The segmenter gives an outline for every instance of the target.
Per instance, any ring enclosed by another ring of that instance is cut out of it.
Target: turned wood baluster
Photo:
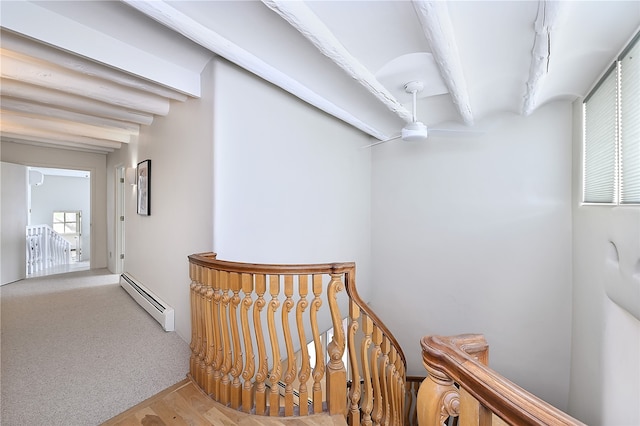
[[[196,322],[195,326],[196,340],[194,347],[194,368],[192,373],[192,377],[201,388],[202,384],[199,380],[199,376],[200,356],[202,344],[202,328],[203,318],[201,314],[200,297],[200,291],[203,285],[202,282],[202,267],[198,267],[196,274],[196,285],[194,288],[194,303],[196,315]]]
[[[245,413],[250,413],[253,407],[253,388],[252,379],[255,372],[255,360],[254,358],[248,314],[253,302],[252,298],[253,288],[253,276],[249,274],[242,274],[242,290],[245,296],[242,302],[241,319],[242,329],[246,359],[245,367],[242,375],[244,383],[242,390],[242,406]]]
[[[361,409],[363,414],[362,423],[365,426],[370,426],[372,423],[371,413],[373,408],[373,397],[372,380],[369,359],[370,346],[372,342],[373,324],[371,318],[367,315],[363,313],[363,321],[362,319],[364,337],[361,343],[361,363],[363,370],[363,376],[364,388]]]
[[[313,336],[316,358],[315,366],[313,372],[313,407],[314,413],[320,413],[323,409],[323,401],[321,381],[324,376],[325,368],[323,347],[320,335],[317,319],[317,314],[322,304],[322,300],[320,296],[322,293],[322,275],[313,275],[313,288],[314,298],[311,304],[310,315],[310,320]]]
[[[458,388],[460,401],[458,411],[459,415],[458,422],[459,426],[472,426],[479,425],[483,426],[490,425],[499,426],[505,424],[503,420],[498,417],[493,417],[491,410],[482,405],[479,401],[463,388]],[[483,336],[470,336],[461,340],[466,342],[461,348],[471,357],[486,366],[488,365],[489,347]]]
[[[462,388],[459,389],[459,400],[460,398],[458,413],[459,411],[458,426],[496,426],[507,425],[498,417],[493,418],[492,412],[481,404],[470,394]]]
[[[279,416],[279,388],[278,383],[282,374],[282,365],[277,332],[275,322],[275,315],[280,305],[278,298],[280,290],[280,277],[277,275],[269,275],[269,290],[272,298],[269,304],[269,308],[267,312],[267,317],[270,340],[272,351],[272,358],[273,366],[269,378],[271,385],[269,400],[269,416]]]
[[[382,400],[383,410],[383,415],[381,421],[382,424],[386,426],[392,422],[393,412],[393,393],[392,389],[393,385],[391,367],[389,363],[389,356],[390,344],[387,337],[383,336],[381,347],[381,353],[379,370],[380,372],[380,382],[383,396]]]
[[[282,311],[282,325],[287,355],[287,369],[284,375],[283,381],[285,385],[284,406],[284,416],[292,416],[294,403],[293,398],[293,382],[296,376],[296,364],[295,355],[289,321],[289,314],[294,307],[294,303],[292,298],[293,294],[293,276],[287,274],[284,278],[284,293],[287,299],[283,302]]]
[[[374,396],[374,405],[372,415],[373,422],[376,426],[380,425],[382,417],[383,406],[382,405],[382,394],[380,386],[380,379],[381,373],[378,369],[378,362],[381,352],[382,333],[379,327],[374,325],[372,341],[373,341],[374,347],[371,354],[371,362]]]
[[[220,401],[220,386],[222,374],[221,370],[224,358],[224,352],[221,323],[222,312],[221,303],[222,299],[221,282],[220,277],[222,273],[218,270],[212,270],[213,302],[213,315],[215,355],[212,365],[213,369],[213,378],[212,395],[214,400]]]
[[[407,426],[412,425],[417,425],[416,401],[418,389],[421,383],[421,380],[417,380],[417,378],[407,378],[407,387],[408,389],[406,394],[403,393],[405,396],[404,408],[403,413],[404,422],[403,424]]]
[[[418,392],[417,401],[417,414],[419,426],[431,426],[442,425],[450,415],[458,416],[459,410],[459,397],[458,390],[454,385],[453,380],[444,372],[428,366],[423,362],[428,374],[427,378],[423,381]]]
[[[265,275],[256,275],[256,293],[258,297],[254,305],[253,316],[254,327],[258,351],[259,366],[256,375],[255,383],[256,391],[256,414],[263,415],[266,413],[266,388],[265,384],[268,374],[268,362],[266,352],[264,334],[262,328],[262,323],[261,314],[262,310],[266,305],[266,300],[263,298],[266,291],[266,279]]]
[[[200,281],[202,283],[197,294],[198,300],[199,329],[198,331],[199,339],[198,368],[196,376],[196,381],[202,389],[206,388],[206,366],[205,362],[206,352],[208,347],[206,339],[206,294],[209,283],[207,281],[208,277],[207,268],[201,268]]]
[[[230,318],[233,346],[233,362],[230,374],[232,378],[231,387],[231,408],[238,409],[241,404],[241,383],[239,377],[242,372],[243,362],[241,344],[241,337],[239,332],[238,317],[238,308],[241,300],[239,296],[239,292],[241,288],[240,279],[240,274],[236,273],[230,273],[230,287],[233,295],[230,301]]]
[[[386,371],[387,382],[390,389],[389,400],[390,404],[391,420],[392,423],[398,423],[399,421],[398,413],[399,409],[399,404],[398,399],[400,396],[398,386],[398,374],[396,361],[398,361],[397,352],[394,348],[390,348],[389,360],[389,364]]]
[[[346,416],[347,412],[346,401],[347,401],[346,388],[346,369],[342,358],[346,345],[342,319],[337,301],[337,293],[345,288],[342,279],[342,274],[331,274],[331,280],[328,286],[327,294],[327,298],[331,314],[334,333],[332,341],[328,345],[329,361],[327,365],[326,379],[327,399],[328,410],[330,414],[341,414]]]
[[[220,385],[220,396],[219,401],[224,405],[230,404],[230,381],[229,374],[232,364],[232,350],[229,320],[230,301],[229,290],[230,286],[229,279],[229,272],[224,271],[220,271],[221,305],[221,322],[220,320],[223,343],[223,361],[220,367],[221,376]]]
[[[394,352],[396,358],[395,362],[397,374],[397,381],[398,385],[397,396],[397,416],[398,422],[401,422],[403,412],[406,401],[405,397],[407,389],[406,386],[406,373],[405,366],[396,348],[392,348]]]
[[[197,305],[196,300],[197,288],[199,284],[197,281],[197,272],[199,267],[194,264],[190,264],[189,271],[191,280],[190,287],[191,324],[191,338],[190,347],[191,351],[190,362],[190,375],[195,379],[198,349],[197,335],[198,323],[199,319],[197,313]]]
[[[216,326],[213,315],[213,296],[214,292],[213,287],[213,282],[215,273],[212,269],[207,269],[206,272],[208,278],[207,281],[208,285],[205,297],[205,316],[204,321],[205,325],[206,345],[207,345],[205,359],[205,364],[204,389],[207,394],[211,394],[213,391],[213,365],[212,365],[216,350],[214,336],[214,327]]]
[[[350,426],[360,426],[360,416],[361,418],[359,405],[361,394],[361,390],[360,375],[358,365],[358,354],[356,348],[356,336],[359,328],[360,308],[355,302],[351,300],[349,307],[350,312],[349,316],[351,321],[349,327],[348,341],[349,359],[351,370],[351,388],[349,396],[350,407],[348,415],[347,422]]]
[[[298,335],[301,349],[301,366],[298,373],[299,389],[299,412],[300,416],[305,416],[309,414],[309,398],[307,386],[311,370],[308,349],[304,326],[303,315],[308,305],[307,297],[308,291],[308,276],[303,275],[298,277],[298,285],[300,298],[296,306],[296,322],[298,331]]]

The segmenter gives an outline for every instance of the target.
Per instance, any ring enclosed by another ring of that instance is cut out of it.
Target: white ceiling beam
[[[87,152],[105,154],[116,151],[111,148],[106,148],[94,147],[82,144],[75,143],[55,140],[44,138],[33,137],[25,138],[23,135],[1,131],[0,136],[4,142],[5,141],[22,144],[38,146],[49,148],[58,148],[68,150]]]
[[[31,114],[19,113],[0,109],[0,122],[3,126],[7,123],[12,123],[17,125],[46,131],[50,131],[58,133],[70,134],[124,143],[129,143],[131,138],[130,134],[120,129],[111,128],[96,126],[80,122],[57,119],[53,119],[46,117],[36,116]]]
[[[80,113],[44,105],[3,96],[0,99],[0,108],[5,110],[54,118],[70,121],[80,122],[108,128],[117,129],[131,136],[139,136],[140,124],[133,123]]]
[[[130,89],[108,81],[76,72],[24,55],[4,49],[0,49],[1,55],[1,74],[2,78],[10,79],[50,88],[126,108],[163,116],[168,114],[170,106],[170,100],[153,94]]]
[[[122,0],[132,7],[204,47],[256,75],[290,93],[308,103],[378,139],[384,139],[388,136],[364,122],[289,76],[263,61],[254,55],[166,3],[158,0]]]
[[[49,44],[56,47],[130,73],[134,75],[141,76],[165,86],[195,97],[200,97],[201,91],[200,71],[192,71],[153,55],[92,28],[28,1],[3,1],[0,17],[0,26],[6,29]]]
[[[539,95],[550,68],[550,62],[551,34],[559,22],[563,12],[566,6],[565,2],[540,0],[538,4],[538,10],[536,19],[534,25],[535,32],[534,41],[531,53],[531,63],[522,108],[522,115],[528,116],[534,111],[538,104]]]
[[[376,78],[369,70],[350,53],[318,17],[318,16],[301,1],[279,0],[261,0],[264,4],[279,15],[304,36],[308,40],[324,55],[330,59],[341,68],[352,78],[363,86],[377,99],[406,122],[412,122],[412,115]]]
[[[87,98],[25,83],[19,81],[4,79],[0,79],[0,94],[3,98],[6,96],[48,105],[54,105],[58,107],[117,120],[121,120],[144,125],[150,125],[153,121],[154,116],[151,114],[130,110],[117,106],[108,104]]]
[[[159,85],[126,73],[54,48],[17,35],[7,31],[1,31],[2,48],[12,51],[17,52],[52,63],[64,68],[89,76],[93,76],[135,89],[182,102],[186,101],[188,97],[182,93]]]
[[[474,121],[466,83],[464,76],[447,4],[445,1],[435,1],[413,0],[413,5],[422,27],[425,36],[431,47],[433,56],[437,64],[445,83],[463,121],[468,125],[472,125]]]
[[[67,142],[94,147],[114,149],[118,149],[121,147],[121,143],[113,141],[109,141],[70,134],[47,131],[40,130],[32,127],[26,127],[19,124],[4,121],[0,123],[0,127],[2,134],[8,134],[21,135],[25,139],[38,138],[44,140],[44,139],[52,141]]]

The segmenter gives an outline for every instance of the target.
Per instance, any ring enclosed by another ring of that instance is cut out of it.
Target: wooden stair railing
[[[421,340],[423,363],[428,373],[419,390],[417,400],[417,415],[420,426],[441,426],[449,416],[458,416],[458,424],[462,426],[479,425],[569,425],[576,426],[584,424],[573,418],[514,384],[487,367],[488,359],[488,344],[482,335],[473,335],[469,334],[450,337],[428,336]]]
[[[299,265],[270,265],[230,262],[217,259],[214,253],[189,255],[192,332],[190,367],[190,376],[215,401],[250,414],[287,417],[308,415],[321,412],[344,415],[349,425],[402,425],[405,417],[406,359],[397,341],[381,321],[359,297],[355,287],[355,263],[343,263]],[[321,332],[332,327],[334,336],[330,342],[322,341]]]
[[[421,384],[425,377],[421,376],[406,376],[406,385],[405,404],[403,425],[408,426],[418,426],[417,413],[417,395]]]

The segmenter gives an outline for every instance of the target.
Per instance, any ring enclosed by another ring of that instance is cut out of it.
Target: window
[[[53,211],[53,230],[59,234],[71,244],[71,250],[72,260],[76,261],[80,261],[82,252],[81,247],[81,218],[82,216],[81,211]]]
[[[53,230],[62,235],[74,235],[78,233],[78,225],[80,216],[80,212],[53,212]]]
[[[637,36],[627,52],[623,53],[620,63],[620,74],[621,96],[620,107],[621,111],[620,160],[620,201],[624,204],[631,203],[640,205],[640,44]]]
[[[583,203],[610,204],[640,204],[640,50],[640,32],[631,42],[586,98],[583,105],[584,123]]]

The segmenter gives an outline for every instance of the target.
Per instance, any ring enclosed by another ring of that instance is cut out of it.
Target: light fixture
[[[135,186],[137,182],[136,181],[136,168],[132,167],[130,167],[125,169],[125,181],[129,183],[131,184],[129,185]]]
[[[39,186],[43,184],[44,179],[44,175],[41,171],[33,170],[29,169],[28,173],[29,181],[29,185],[35,186]]]

